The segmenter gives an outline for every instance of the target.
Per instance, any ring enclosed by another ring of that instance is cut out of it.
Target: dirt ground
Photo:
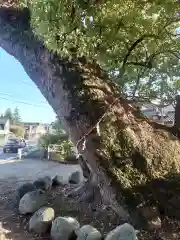
[[[20,216],[17,210],[14,206],[14,198],[17,187],[23,183],[32,181],[36,179],[40,176],[46,175],[51,176],[58,174],[64,176],[64,181],[66,184],[69,174],[73,171],[80,168],[79,166],[71,165],[72,166],[58,164],[58,163],[44,161],[30,160],[21,161],[13,160],[1,160],[0,163],[0,240],[36,240],[40,239],[46,240],[50,239],[49,234],[43,236],[39,236],[29,232],[28,229],[28,221],[31,216]],[[47,192],[47,206],[53,207],[57,216],[70,216],[74,217],[79,221],[81,225],[86,224],[90,224],[94,226],[99,230],[106,235],[108,231],[114,229],[117,225],[122,224],[121,220],[109,209],[103,209],[101,205],[84,203],[78,204],[72,198],[65,198],[65,193],[69,187],[67,185],[54,188],[51,191]],[[158,233],[141,231],[138,239],[143,240],[147,239],[152,240],[176,240],[180,239],[180,225],[177,221],[164,218],[162,222],[162,229]]]
[[[18,216],[16,209],[14,209],[13,203],[16,190],[22,183],[31,182],[42,176],[49,176],[53,177],[57,174],[62,176],[65,183],[67,182],[69,176],[73,171],[78,170],[82,171],[79,166],[75,165],[64,165],[53,162],[36,160],[17,160],[13,158],[3,159],[1,157],[0,164],[0,240],[8,239],[17,240],[21,240],[38,239],[31,234],[27,233],[26,228],[27,223],[25,218]]]

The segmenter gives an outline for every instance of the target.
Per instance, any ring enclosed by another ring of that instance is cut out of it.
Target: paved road
[[[6,160],[10,159],[8,160],[12,159],[11,160],[16,158],[16,155],[18,154],[10,153],[6,153],[6,154],[2,152],[4,151],[0,149],[0,161],[2,160]]]
[[[30,159],[20,160],[16,159],[16,154],[6,153],[7,154],[1,153],[0,156],[0,179],[16,178],[20,181],[18,182],[25,181],[32,181],[42,176],[47,176],[47,175],[52,177],[56,175],[57,174],[63,176],[64,181],[67,182],[69,175],[73,172],[77,170],[81,170],[79,166],[77,165],[65,165],[45,160]]]

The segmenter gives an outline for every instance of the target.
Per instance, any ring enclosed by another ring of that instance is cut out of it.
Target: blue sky
[[[2,113],[8,108],[15,109],[13,108],[18,107],[23,121],[40,122],[45,123],[49,123],[55,120],[55,113],[49,105],[38,89],[28,76],[19,62],[12,56],[8,54],[0,47],[0,113]],[[20,103],[22,102],[27,103],[27,104]]]

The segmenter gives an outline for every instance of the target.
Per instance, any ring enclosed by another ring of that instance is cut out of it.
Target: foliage
[[[48,147],[48,145],[53,144],[60,144],[64,141],[68,141],[68,136],[64,130],[63,129],[62,123],[61,122],[58,118],[57,116],[55,121],[51,123],[51,125],[53,132],[44,134],[39,140],[40,145],[45,148],[47,149]]]
[[[61,160],[61,161],[66,159],[73,154],[72,149],[73,145],[71,141],[69,139],[68,141],[68,136],[65,134],[45,134],[39,139],[39,143],[41,147],[45,148],[47,151],[48,147],[50,147],[52,151],[51,154],[51,158]]]
[[[136,0],[138,1],[129,0],[125,1],[121,0],[109,0],[105,1],[87,0],[76,0],[72,1],[68,0],[29,0],[21,0],[21,6],[27,6],[31,9],[32,17],[31,21],[35,32],[38,36],[44,40],[48,48],[58,52],[62,56],[69,56],[71,55],[84,56],[91,60],[96,60],[110,75],[119,85],[122,92],[133,97],[136,95],[142,95],[151,99],[159,97],[159,89],[156,89],[165,81],[176,81],[180,76],[179,58],[180,44],[179,37],[180,35],[178,27],[180,26],[180,6],[179,1],[175,0],[154,1],[148,0]],[[164,93],[166,99],[168,91]]]
[[[23,125],[11,125],[10,128],[10,132],[15,133],[13,134],[17,137],[23,138],[24,136],[25,130]]]
[[[60,144],[61,142],[66,140],[66,141],[68,140],[68,136],[64,134],[63,135],[55,134],[50,134],[48,133],[44,135],[39,139],[39,144],[43,147],[47,149],[49,144]]]
[[[4,114],[4,117],[8,118],[10,121],[11,123],[13,120],[13,114],[10,108],[7,108]]]
[[[20,113],[18,108],[17,107],[14,109],[13,116],[13,122],[16,124],[21,122],[21,118]]]
[[[49,146],[52,150],[53,148],[53,158],[61,160],[66,159],[73,154],[72,151],[73,144],[72,143],[69,139],[68,141],[68,136],[63,129],[63,127],[61,122],[57,117],[56,121],[51,124],[52,128],[54,131],[54,133],[48,133],[44,135],[39,139],[39,143],[43,148],[48,149]]]
[[[21,122],[21,118],[20,113],[18,108],[16,107],[13,112],[10,108],[7,108],[4,114],[4,118],[5,117],[9,119],[11,123],[15,124],[19,124]]]
[[[52,128],[56,134],[61,134],[59,135],[65,134],[65,129],[64,131],[62,123],[58,118],[57,116],[55,121],[51,123]]]
[[[49,146],[51,150],[50,155],[51,155],[50,158],[54,160],[59,160],[64,161],[62,160],[66,161],[74,159],[72,158],[71,158],[74,154],[72,149],[73,145],[71,141],[65,140],[60,143],[61,144],[55,145],[49,145]]]

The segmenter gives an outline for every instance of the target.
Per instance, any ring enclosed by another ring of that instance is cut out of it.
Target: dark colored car
[[[6,153],[10,153],[8,152],[14,153],[18,153],[18,149],[20,148],[24,148],[26,144],[22,141],[20,140],[14,139],[10,139],[3,147],[3,152]]]

